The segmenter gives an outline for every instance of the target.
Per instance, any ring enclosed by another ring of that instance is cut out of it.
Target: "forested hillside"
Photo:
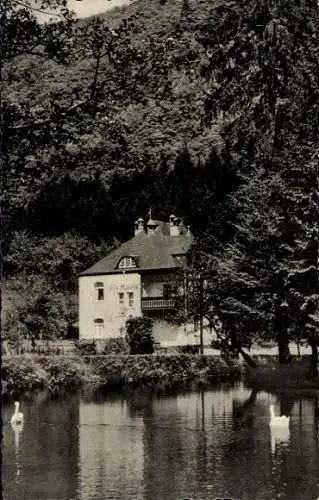
[[[16,331],[16,324],[29,331],[65,332],[64,326],[74,320],[75,308],[62,300],[74,293],[77,273],[99,258],[108,247],[132,235],[132,222],[151,208],[157,218],[167,218],[171,212],[182,215],[198,237],[194,251],[199,253],[211,287],[207,293],[206,313],[222,317],[230,335],[237,343],[243,333],[269,330],[297,334],[307,324],[312,332],[318,292],[318,100],[319,79],[318,8],[316,1],[260,0],[242,1],[140,0],[127,7],[71,26],[58,46],[35,55],[31,47],[27,55],[16,50],[5,59],[3,70],[5,84],[3,134],[5,164],[3,205],[5,212],[5,265],[10,329]],[[61,322],[52,326],[45,323],[45,314],[55,304],[48,316]],[[284,322],[289,308],[291,323]]]

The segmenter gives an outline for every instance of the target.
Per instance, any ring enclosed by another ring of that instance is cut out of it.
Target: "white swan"
[[[281,427],[281,428],[285,427],[285,428],[289,427],[290,417],[284,416],[275,416],[275,408],[273,404],[271,404],[270,407],[270,424],[269,422],[270,427]]]
[[[24,416],[22,412],[19,412],[19,402],[16,401],[14,404],[15,404],[15,410],[11,418],[11,424],[22,424],[24,420]]]

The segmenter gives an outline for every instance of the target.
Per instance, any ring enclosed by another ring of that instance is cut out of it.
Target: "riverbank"
[[[309,355],[301,358],[294,357],[291,365],[279,365],[276,356],[251,356],[257,365],[256,369],[249,368],[241,358],[226,361],[219,355],[168,354],[144,355],[122,355],[118,354],[106,355],[24,355],[3,357],[1,378],[2,384],[2,395],[6,397],[15,396],[27,391],[34,391],[40,389],[47,389],[53,393],[62,390],[70,391],[83,386],[93,386],[97,388],[114,389],[147,385],[158,385],[164,387],[184,386],[190,383],[208,385],[214,381],[224,381],[244,378],[249,385],[265,389],[278,388],[287,389],[319,389],[319,377],[315,379],[311,377],[310,372],[311,361]]]
[[[219,356],[176,354],[178,355],[139,355],[135,356],[125,355],[81,356],[40,356],[28,355],[7,357],[2,359],[2,394],[7,397],[16,396],[26,391],[33,391],[39,389],[47,389],[53,392],[63,389],[72,390],[85,385],[93,385],[97,387],[114,389],[127,386],[158,385],[169,387],[191,383],[208,384],[212,381],[232,380],[241,377],[243,373],[243,365],[238,359],[228,363]]]
[[[319,389],[319,377],[314,378],[312,375],[311,364],[311,356],[307,355],[299,358],[295,356],[292,357],[292,363],[285,365],[280,365],[276,356],[252,356],[257,365],[256,370],[246,366],[245,373],[246,380],[250,385],[267,390],[276,389],[294,389],[292,390],[300,389],[304,390],[311,389]]]

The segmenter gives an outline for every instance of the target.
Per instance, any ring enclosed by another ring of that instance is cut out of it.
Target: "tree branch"
[[[55,13],[51,12],[48,12],[39,8],[33,7],[32,6],[20,1],[16,1],[16,4],[21,6],[29,10],[41,13],[42,14],[58,17],[62,19],[65,18],[60,14]]]

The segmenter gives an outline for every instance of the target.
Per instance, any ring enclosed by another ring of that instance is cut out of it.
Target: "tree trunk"
[[[282,364],[289,364],[291,361],[291,356],[289,348],[289,342],[288,335],[285,335],[284,332],[280,332],[277,336],[278,349],[279,357],[279,363]]]
[[[300,340],[298,337],[297,342],[297,352],[299,359],[301,355],[300,346]]]
[[[231,346],[233,350],[236,354],[238,357],[240,353],[241,354],[245,362],[252,368],[257,368],[257,365],[249,355],[244,351],[243,351],[239,341],[238,338],[235,326],[233,324],[232,327],[230,331],[231,333]]]
[[[242,403],[239,403],[237,407],[237,402],[238,401],[234,400],[233,411],[233,413],[236,418],[236,419],[243,418],[243,417],[248,409],[255,403],[257,397],[258,391],[256,387],[254,387],[248,399]]]
[[[99,73],[101,57],[101,52],[99,52],[96,57],[94,74],[93,81],[91,86],[91,90],[90,101],[93,105],[92,110],[92,114],[93,118],[95,117],[97,109],[97,82]]]
[[[243,351],[237,340],[236,341],[236,345],[233,345],[234,338],[230,339],[232,340],[231,346],[219,333],[216,332],[217,338],[220,340],[221,344],[225,346],[227,353],[227,351],[231,351],[232,352],[234,348],[235,348],[237,352],[241,354],[245,362],[252,368],[257,368],[257,364],[255,362],[247,353]]]
[[[238,357],[239,355],[239,346],[237,334],[236,329],[234,325],[231,325],[230,330],[230,338],[232,351],[235,357]]]
[[[255,362],[247,353],[243,351],[241,347],[239,347],[239,352],[242,356],[246,363],[252,368],[257,368],[257,364]]]
[[[278,346],[279,362],[281,364],[287,364],[291,362],[291,356],[289,348],[288,322],[287,311],[287,307],[285,302],[282,302],[277,308],[276,312],[275,323],[275,329],[277,333],[276,337]]]
[[[32,346],[31,348],[32,352],[35,352],[36,346],[36,341],[34,336],[31,336],[31,346]]]
[[[312,350],[312,357],[311,355],[312,363],[312,373],[313,377],[318,377],[318,352],[316,344],[311,346]]]

